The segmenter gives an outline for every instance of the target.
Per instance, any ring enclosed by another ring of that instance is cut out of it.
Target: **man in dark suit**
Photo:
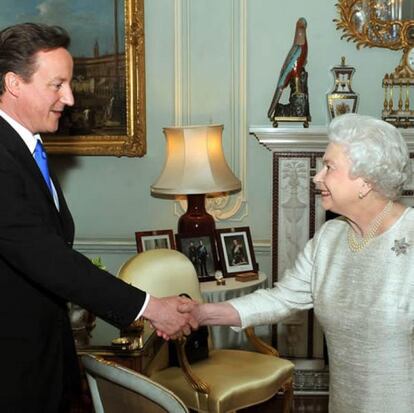
[[[71,392],[78,384],[78,366],[66,302],[74,302],[117,327],[126,327],[142,316],[147,319],[165,336],[173,336],[182,332],[188,334],[191,327],[195,328],[197,323],[187,314],[180,314],[176,308],[183,298],[173,297],[158,299],[127,284],[95,266],[84,256],[72,249],[74,234],[74,224],[56,177],[50,172],[50,177],[37,162],[39,152],[44,159],[39,132],[55,132],[64,107],[75,104],[70,85],[74,61],[68,51],[69,37],[62,28],[27,23],[3,29],[0,33],[0,350],[1,357],[0,412],[31,413],[63,412],[67,409]]]

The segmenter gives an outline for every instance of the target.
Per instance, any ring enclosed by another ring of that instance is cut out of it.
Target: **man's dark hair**
[[[0,32],[0,96],[5,92],[4,76],[9,72],[13,72],[22,77],[24,81],[29,82],[31,77],[36,70],[36,60],[35,56],[37,52],[63,48],[68,49],[70,42],[70,38],[66,30],[58,26],[51,26],[43,24],[28,23],[24,23],[7,27]]]

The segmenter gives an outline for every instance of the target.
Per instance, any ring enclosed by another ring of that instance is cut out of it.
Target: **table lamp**
[[[166,140],[166,156],[164,166],[160,175],[151,187],[152,193],[167,195],[187,195],[187,211],[180,218],[178,222],[178,233],[194,235],[214,235],[215,227],[214,219],[205,209],[205,194],[228,192],[241,189],[241,182],[232,172],[225,159],[222,146],[222,137],[223,125],[202,125],[195,126],[167,127],[163,129]]]

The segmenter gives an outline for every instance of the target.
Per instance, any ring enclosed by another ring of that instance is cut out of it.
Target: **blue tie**
[[[52,194],[53,194],[50,176],[49,175],[47,156],[43,146],[40,140],[37,140],[37,142],[34,153],[34,158],[40,170],[49,189],[51,193]]]

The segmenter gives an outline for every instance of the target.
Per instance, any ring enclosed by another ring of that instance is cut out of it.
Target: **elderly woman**
[[[260,291],[223,303],[186,306],[182,311],[191,309],[201,324],[247,326],[278,322],[298,311],[313,308],[326,336],[330,363],[330,413],[414,413],[414,210],[396,201],[409,175],[409,157],[406,145],[399,131],[388,123],[366,116],[347,114],[333,120],[328,129],[329,143],[323,158],[323,167],[314,178],[315,186],[320,190],[323,207],[342,216],[324,224],[299,255],[293,267],[284,274],[274,288]]]

